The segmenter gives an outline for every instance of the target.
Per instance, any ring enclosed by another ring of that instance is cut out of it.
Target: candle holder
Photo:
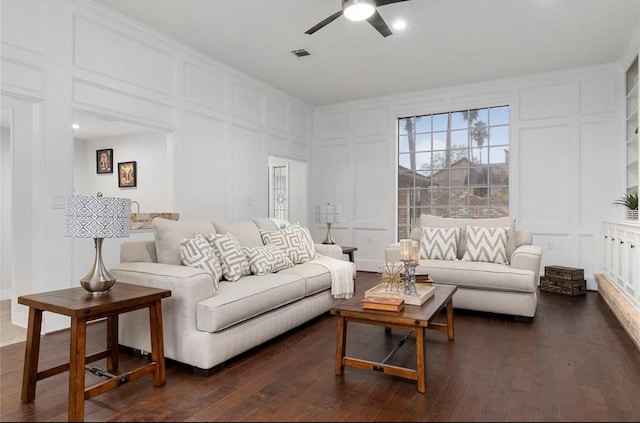
[[[404,294],[410,296],[419,296],[416,288],[416,279],[415,274],[418,263],[411,259],[404,259],[400,261],[404,263],[405,268],[404,281]]]

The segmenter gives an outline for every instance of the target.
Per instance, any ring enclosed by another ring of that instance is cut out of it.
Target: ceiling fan
[[[409,0],[342,0],[342,9],[323,20],[305,32],[305,34],[313,34],[342,15],[353,21],[367,20],[384,38],[393,34],[377,10],[376,8],[390,4]]]

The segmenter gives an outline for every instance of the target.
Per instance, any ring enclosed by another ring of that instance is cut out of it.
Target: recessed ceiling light
[[[76,123],[73,123],[72,126],[73,129],[76,130],[80,128],[80,125]]]
[[[398,30],[402,30],[406,28],[407,24],[407,23],[405,20],[401,19],[396,19],[398,20],[394,21],[393,25],[392,25],[394,29]]]

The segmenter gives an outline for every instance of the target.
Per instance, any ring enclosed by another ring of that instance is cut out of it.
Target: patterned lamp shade
[[[331,205],[329,202],[325,205],[320,205],[316,207],[316,223],[340,223],[342,220],[342,205]]]
[[[104,197],[99,192],[97,196],[88,196],[76,195],[67,197],[66,220],[66,236],[81,238],[121,238],[129,236],[130,226],[130,220],[131,200],[127,198]]]

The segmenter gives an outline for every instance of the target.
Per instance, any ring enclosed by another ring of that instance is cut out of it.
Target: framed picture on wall
[[[98,174],[109,174],[113,173],[113,165],[112,167],[113,159],[113,149],[100,149],[96,151],[96,168]]]
[[[118,184],[120,188],[129,187],[137,187],[137,165],[136,161],[118,162]]]

